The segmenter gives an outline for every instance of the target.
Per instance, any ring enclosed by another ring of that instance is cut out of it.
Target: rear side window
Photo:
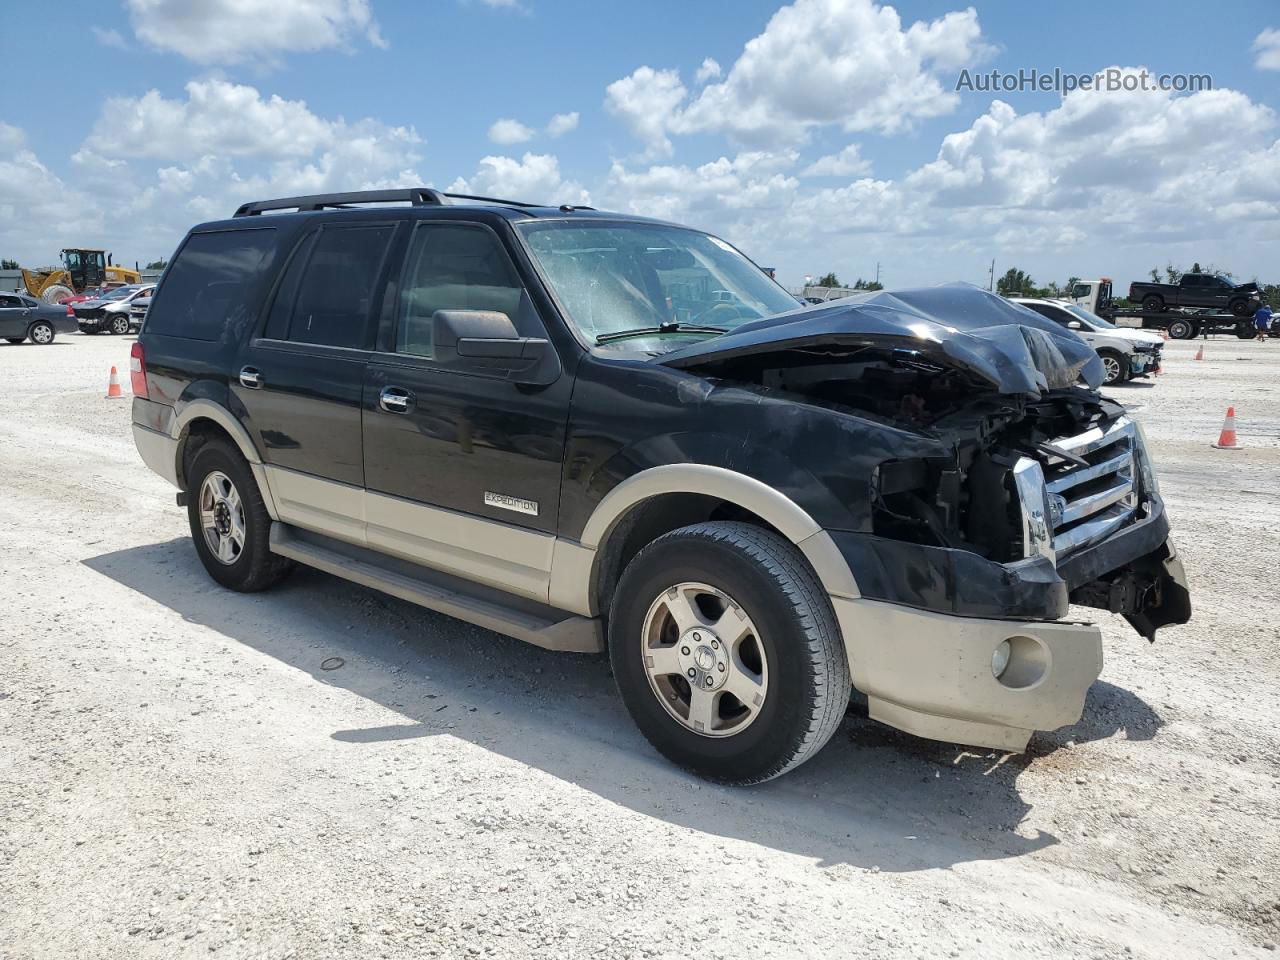
[[[416,230],[408,258],[399,305],[396,340],[396,351],[430,358],[433,354],[432,331],[433,314],[438,310],[478,310],[503,312],[520,327],[523,287],[498,238],[487,229],[473,225],[423,224]]]
[[[394,225],[326,226],[313,242],[298,281],[285,337],[289,341],[352,348],[365,347],[375,289],[387,246],[394,230]],[[286,279],[281,291],[287,295],[290,277]]]
[[[251,297],[277,241],[274,227],[192,234],[166,272],[162,293],[148,313],[146,328],[147,333],[217,342],[228,330],[240,330],[257,311]]]

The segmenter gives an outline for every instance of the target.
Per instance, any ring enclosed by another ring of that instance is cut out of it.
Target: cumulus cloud
[[[487,196],[492,196],[557,205],[565,203],[590,205],[590,194],[579,183],[562,179],[557,158],[553,155],[526,152],[520,160],[504,156],[487,156],[482,158],[475,173],[469,178],[459,177],[447,188],[451,192]]]
[[[870,162],[861,156],[860,147],[856,144],[850,144],[837,153],[823,156],[808,166],[803,172],[803,176],[860,176],[870,172],[871,166]]]
[[[0,133],[0,192],[12,184],[12,206],[0,198],[0,222],[27,224],[54,220],[46,206],[58,204],[57,220],[40,231],[76,243],[106,246],[125,262],[167,256],[188,227],[198,221],[229,216],[239,204],[249,200],[340,190],[374,189],[422,184],[424,179],[417,169],[423,140],[411,127],[393,127],[372,119],[353,121],[319,116],[304,103],[262,93],[253,87],[215,79],[188,83],[185,98],[169,99],[154,90],[135,98],[108,99],[94,129],[71,158],[66,183],[62,183],[11,134]]]
[[[722,133],[739,143],[766,146],[803,139],[813,127],[835,126],[847,132],[873,130],[889,134],[909,128],[917,121],[950,113],[958,104],[958,95],[942,86],[940,72],[983,61],[993,50],[983,39],[976,12],[971,8],[905,27],[895,9],[866,0],[796,0],[774,13],[763,32],[749,41],[722,81],[708,84],[691,100],[678,72],[643,66],[609,86],[605,103],[655,155],[671,153],[669,134]],[[699,82],[720,75],[711,69],[706,60],[696,75]]]
[[[1259,33],[1250,49],[1256,54],[1255,65],[1258,69],[1274,71],[1280,71],[1280,29],[1268,28]]]
[[[580,118],[579,113],[575,112],[562,113],[554,115],[547,125],[546,132],[552,137],[558,137],[574,130],[578,127]]]
[[[722,74],[722,67],[714,58],[706,57],[695,73],[695,80],[700,84],[712,79],[719,78]]]
[[[157,50],[176,53],[199,64],[232,64],[258,60],[292,52],[307,52],[346,47],[362,35],[372,46],[387,46],[367,0],[199,0],[125,0],[133,30],[139,40]]]
[[[507,145],[529,141],[535,134],[534,130],[516,120],[508,118],[501,118],[493,123],[488,130],[488,138],[493,142],[503,145]]]
[[[1242,271],[1263,269],[1257,251],[1280,241],[1280,144],[1276,113],[1239,92],[1223,89],[1193,93],[1074,91],[1053,109],[1022,114],[999,100],[967,127],[945,137],[931,160],[895,178],[873,178],[856,145],[813,161],[799,175],[844,178],[844,183],[816,187],[792,176],[787,162],[795,153],[746,152],[697,167],[667,163],[638,167],[614,161],[608,181],[608,204],[683,221],[723,234],[763,261],[806,264],[818,250],[831,262],[869,260],[899,258],[905,269],[895,282],[977,279],[991,256],[1016,256],[1019,267],[1049,266],[1034,275],[1092,269],[1116,275],[1136,258],[1135,276],[1155,261],[1200,256],[1206,242]],[[955,270],[956,263],[972,263],[971,273]]]

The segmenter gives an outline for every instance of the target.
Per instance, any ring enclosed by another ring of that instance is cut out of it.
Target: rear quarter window
[[[148,313],[146,333],[208,341],[218,341],[229,335],[235,338],[256,315],[259,283],[276,247],[276,230],[272,227],[191,234],[165,273],[163,285]]]

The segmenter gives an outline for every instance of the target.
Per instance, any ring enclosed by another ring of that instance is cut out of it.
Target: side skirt
[[[602,621],[572,614],[532,601],[525,601],[484,586],[381,554],[374,551],[307,532],[285,523],[272,523],[269,542],[272,552],[339,577],[367,586],[430,609],[555,652],[599,653],[604,649]]]

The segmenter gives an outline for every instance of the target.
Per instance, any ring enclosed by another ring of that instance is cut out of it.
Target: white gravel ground
[[[129,402],[103,399],[110,364],[127,369],[128,339],[69,335],[48,348],[0,346],[0,798],[0,957],[796,957],[1270,957],[1280,936],[1280,547],[1280,344],[1209,340],[1206,362],[1192,361],[1195,345],[1174,342],[1161,380],[1114,391],[1146,424],[1193,589],[1195,620],[1149,646],[1117,619],[1105,618],[1107,665],[1077,726],[1035,736],[1028,754],[1012,756],[921,741],[851,714],[831,745],[798,772],[753,790],[712,788],[670,767],[647,746],[622,710],[603,660],[543,652],[305,569],[274,592],[248,597],[218,589],[200,569],[171,490],[141,465],[128,434]],[[1212,450],[1227,403],[1236,404],[1243,451]]]

